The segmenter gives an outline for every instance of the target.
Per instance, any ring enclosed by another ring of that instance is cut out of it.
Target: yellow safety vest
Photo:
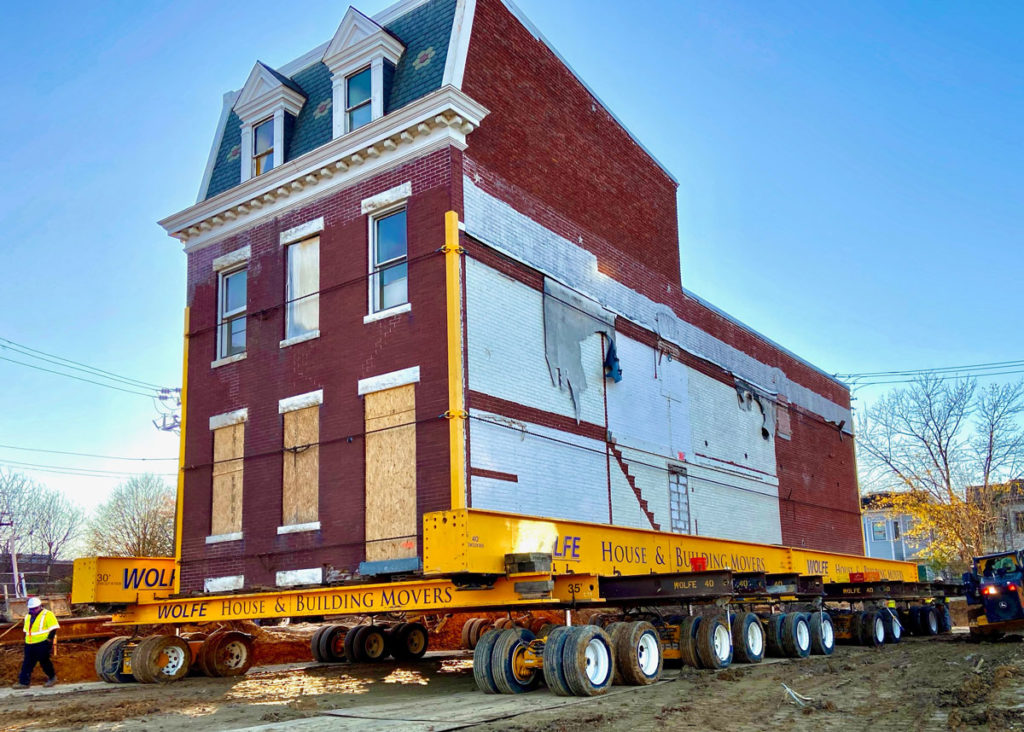
[[[46,641],[51,632],[59,628],[59,624],[55,616],[50,610],[43,609],[34,617],[30,614],[26,614],[24,622],[24,631],[27,644],[36,644]]]

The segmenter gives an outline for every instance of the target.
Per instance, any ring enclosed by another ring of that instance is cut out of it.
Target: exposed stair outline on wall
[[[634,476],[630,473],[628,465],[621,451],[613,438],[609,432],[606,443],[626,478],[641,508],[653,529],[659,531],[661,530],[660,524],[657,523],[647,501],[643,496]]]

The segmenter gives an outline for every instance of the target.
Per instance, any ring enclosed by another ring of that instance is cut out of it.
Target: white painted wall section
[[[777,487],[739,476],[696,466],[690,466],[688,480],[691,489],[690,496],[691,524],[695,534],[700,535],[770,544],[780,544],[782,539]]]
[[[468,389],[575,419],[572,398],[553,384],[545,355],[543,324],[543,294],[475,260],[466,258],[467,324]],[[603,358],[601,335],[595,334],[580,344],[587,385],[581,396],[581,421],[604,425]]]
[[[632,527],[650,530],[652,528],[636,497],[623,472],[613,455],[610,464],[612,511],[612,523],[615,525]]]

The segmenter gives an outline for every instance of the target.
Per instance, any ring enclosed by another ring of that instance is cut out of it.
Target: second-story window
[[[247,290],[247,268],[241,268],[233,271],[221,273],[219,281],[218,330],[218,358],[226,358],[244,353],[246,349],[246,312]]]
[[[253,175],[258,176],[274,168],[274,120],[271,118],[253,127]]]
[[[319,328],[319,237],[313,237],[287,246],[286,323],[286,339],[296,338],[316,332]]]
[[[408,277],[406,211],[402,209],[372,219],[371,232],[371,288],[372,292],[371,311],[377,312],[401,305],[408,301]]]
[[[371,68],[368,67],[346,78],[346,131],[350,132],[372,121],[372,110],[371,99],[372,95],[371,80]]]

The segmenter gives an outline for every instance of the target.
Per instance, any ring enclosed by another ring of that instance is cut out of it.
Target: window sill
[[[280,341],[279,346],[282,349],[296,344],[319,338],[321,332],[317,329],[300,335],[291,337],[284,340]]]
[[[243,360],[246,358],[247,353],[243,352],[232,356],[219,359],[216,360],[211,363],[211,368],[216,368]]]
[[[292,533],[297,533],[311,531],[318,531],[321,529],[321,525],[319,521],[307,523],[281,526],[277,526],[277,534],[280,535]]]
[[[243,537],[243,532],[235,532],[233,533],[207,536],[205,540],[206,544],[211,544],[235,541],[240,541]]]
[[[362,321],[366,324],[411,311],[411,303],[407,303],[366,315]]]

